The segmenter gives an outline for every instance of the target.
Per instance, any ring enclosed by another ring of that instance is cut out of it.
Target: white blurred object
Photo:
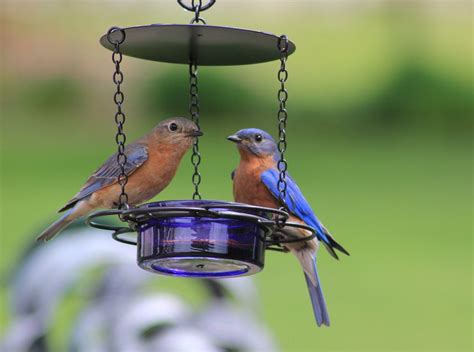
[[[135,249],[129,246],[125,246],[114,241],[103,231],[86,228],[82,228],[75,231],[70,231],[64,236],[37,247],[29,256],[25,258],[22,267],[15,276],[12,286],[12,300],[14,313],[19,315],[37,313],[41,323],[47,328],[57,304],[66,291],[82,276],[87,269],[103,265],[109,265],[121,263],[135,266]]]
[[[135,249],[129,246],[125,246],[112,240],[106,232],[85,227],[73,227],[63,236],[45,244],[38,245],[23,259],[21,267],[14,274],[11,286],[11,299],[12,315],[14,320],[4,336],[4,341],[0,346],[7,351],[27,351],[26,346],[31,346],[35,340],[44,335],[49,329],[54,313],[68,290],[77,283],[87,270],[94,267],[119,264],[131,266],[141,275],[141,270],[135,266]]]
[[[159,336],[148,343],[146,348],[142,351],[151,352],[155,352],[159,351],[168,352],[223,352],[223,350],[214,345],[211,339],[210,339],[198,329],[190,327],[175,327],[169,329]]]
[[[156,279],[156,276],[140,269],[137,266],[126,263],[111,266],[104,274],[102,279],[98,286],[97,292],[91,303],[85,308],[80,313],[74,324],[70,341],[70,351],[84,351],[91,352],[110,351],[113,344],[110,337],[112,333],[112,328],[117,320],[122,319],[123,313],[129,304],[131,299],[138,294],[141,288],[152,278]]]
[[[207,334],[215,344],[228,350],[237,350],[243,352],[272,352],[277,350],[271,335],[266,328],[251,311],[241,309],[227,300],[217,299],[209,302],[197,316],[193,325]]]
[[[230,295],[234,297],[237,302],[243,307],[248,309],[255,314],[260,312],[259,299],[258,291],[253,279],[254,278],[248,277],[238,277],[238,278],[215,280],[215,282],[223,286],[227,290]]]
[[[147,339],[145,335],[148,330],[150,338],[157,333],[159,328],[166,329],[169,327],[183,325],[188,321],[191,313],[186,305],[179,299],[173,295],[165,294],[156,294],[152,296],[144,296],[136,297],[123,307],[121,318],[116,320],[111,329],[111,338],[116,344],[113,350],[126,352],[131,351],[142,351],[146,344]]]
[[[8,331],[4,341],[0,345],[0,351],[10,352],[11,351],[28,351],[31,347],[34,342],[41,336],[43,332],[35,316],[31,315],[26,316],[22,316],[17,318],[11,323]]]
[[[153,294],[155,295],[129,297],[118,305],[102,300],[97,301],[82,312],[75,325],[73,337],[71,341],[70,350],[76,352],[91,352],[112,351],[116,352],[145,351],[149,340],[153,340],[160,330],[183,325],[187,322],[191,313],[188,308],[180,299],[168,294]]]
[[[107,312],[104,312],[104,307],[102,302],[98,301],[91,304],[81,312],[74,326],[72,335],[69,344],[69,351],[74,352],[84,351],[91,352],[96,352],[111,351],[108,347],[109,341],[109,337],[107,321]]]

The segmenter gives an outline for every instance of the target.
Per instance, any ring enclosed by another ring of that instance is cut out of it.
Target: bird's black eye
[[[177,131],[178,130],[178,126],[177,124],[173,122],[173,124],[172,122],[169,126],[169,130],[173,132]]]
[[[257,142],[261,142],[263,139],[262,135],[261,134],[257,134],[255,135],[255,139]]]

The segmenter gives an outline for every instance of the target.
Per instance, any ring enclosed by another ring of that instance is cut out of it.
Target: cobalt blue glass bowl
[[[251,218],[266,220],[271,220],[271,214],[261,209],[254,209],[250,208],[241,210],[237,213],[233,207],[237,203],[203,200],[181,200],[150,203],[144,207],[183,208],[206,208],[211,206],[213,211],[229,215],[219,216],[212,216],[208,214],[187,212],[151,217],[137,228],[138,235],[137,240],[138,247],[137,260],[140,267],[151,272],[176,276],[206,278],[217,278],[241,276],[253,274],[263,269],[264,261],[266,227]],[[249,219],[238,215],[243,213],[249,215]]]

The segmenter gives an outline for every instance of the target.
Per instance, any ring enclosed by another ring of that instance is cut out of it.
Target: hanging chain
[[[116,86],[116,90],[113,97],[114,103],[116,104],[117,110],[115,114],[115,121],[117,125],[117,132],[115,138],[117,146],[117,156],[116,161],[120,168],[120,173],[117,180],[121,188],[121,192],[118,201],[118,209],[129,209],[128,196],[125,189],[128,179],[125,168],[127,162],[127,158],[125,151],[126,136],[123,128],[126,118],[125,114],[122,110],[122,106],[125,97],[121,89],[124,77],[120,67],[122,60],[122,54],[120,50],[120,45],[125,41],[125,32],[123,29],[116,27],[112,27],[107,33],[107,39],[114,47],[112,55],[112,61],[115,66],[115,71],[113,74],[113,81]],[[113,39],[112,37],[115,32],[120,34],[119,38]]]
[[[288,78],[288,72],[286,68],[286,64],[288,56],[288,39],[286,35],[281,35],[278,41],[278,49],[280,53],[280,68],[277,76],[280,83],[280,88],[278,92],[279,109],[277,114],[278,120],[279,139],[278,144],[278,150],[281,155],[277,164],[279,172],[278,187],[280,204],[285,208],[287,207],[285,199],[286,199],[287,183],[286,177],[288,166],[288,164],[285,158],[285,153],[287,148],[286,131],[287,121],[288,115],[286,107],[288,96],[288,92],[285,86],[285,84]]]
[[[198,129],[200,129],[199,121],[200,113],[198,90],[198,66],[193,63],[189,63],[189,82],[190,86],[189,90],[190,98],[189,110],[192,121],[197,125]],[[197,137],[194,140],[191,160],[194,170],[192,177],[192,182],[194,186],[194,191],[192,196],[193,200],[198,200],[202,199],[199,189],[202,177],[199,171],[199,167],[202,158],[199,149],[199,142]],[[213,6],[216,0],[210,0],[203,6],[203,0],[191,0],[190,6],[182,0],[177,0],[178,4],[185,9],[191,12],[194,12],[194,16],[190,23],[191,24],[200,24],[198,23],[206,24],[206,22],[200,15],[201,12],[206,10]]]
[[[198,66],[191,63],[189,66],[190,99],[189,110],[192,121],[196,124],[200,131],[199,119],[200,115],[199,99],[198,92]],[[198,200],[202,199],[199,191],[199,187],[201,182],[201,175],[199,171],[199,166],[201,162],[201,155],[199,151],[199,139],[195,137],[194,141],[191,159],[192,164],[194,168],[194,172],[192,176],[192,182],[194,186],[194,192],[192,196],[194,200],[198,199]]]

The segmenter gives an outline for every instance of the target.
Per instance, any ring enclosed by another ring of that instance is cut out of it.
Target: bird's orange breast
[[[267,207],[278,208],[278,201],[270,192],[261,180],[261,174],[265,171],[274,166],[274,161],[260,158],[242,159],[234,175],[234,184],[233,189],[235,202],[238,202]]]
[[[129,199],[129,204],[134,205],[142,203],[152,198],[159,193],[170,183],[176,172],[180,162],[186,151],[184,148],[179,148],[168,145],[154,144],[156,145],[149,145],[148,158],[142,165],[129,176],[126,189]],[[115,207],[121,190],[120,186],[117,182],[94,193],[91,200],[99,207],[110,208]]]

